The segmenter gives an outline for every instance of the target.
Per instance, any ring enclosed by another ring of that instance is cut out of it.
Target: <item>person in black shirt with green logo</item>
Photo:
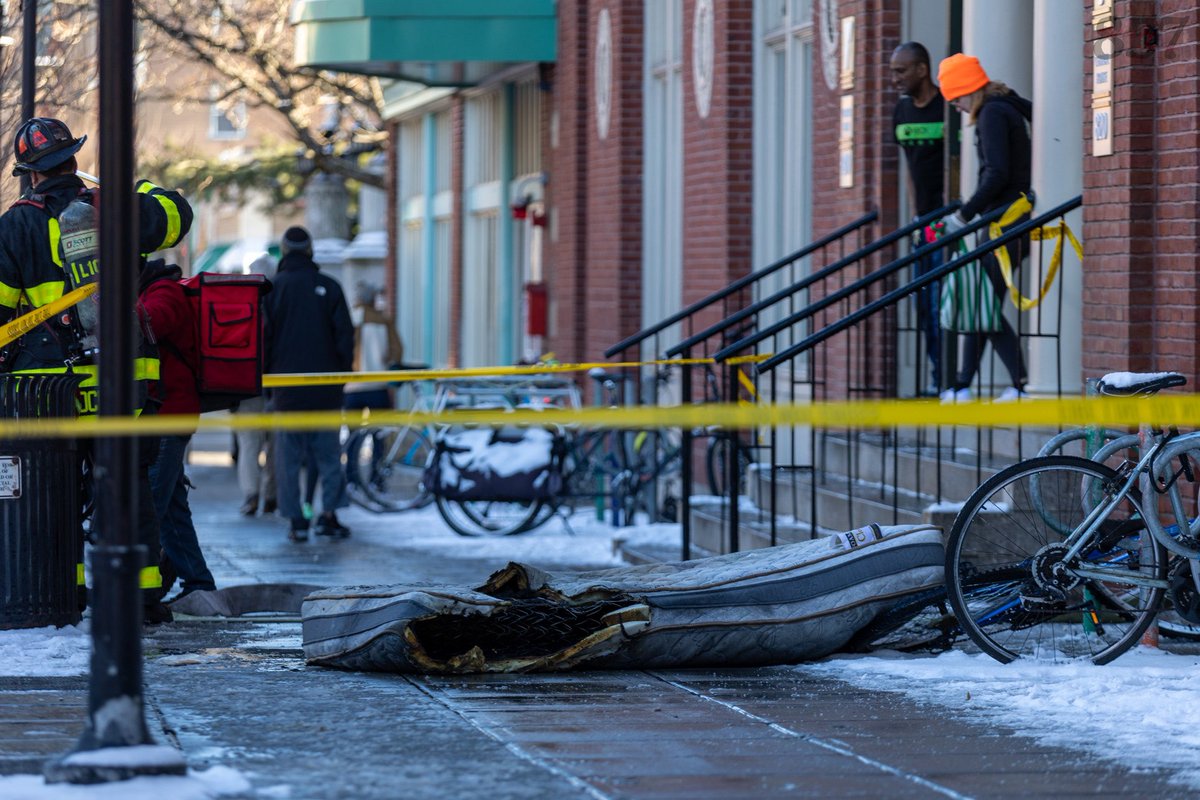
[[[893,112],[894,140],[900,145],[908,167],[910,182],[910,197],[914,219],[944,206],[944,170],[943,166],[945,103],[937,85],[932,82],[930,59],[927,49],[919,42],[911,41],[900,45],[892,54],[890,65],[893,86],[902,93]],[[921,290],[918,297],[918,323],[924,332],[927,354],[932,366],[932,384],[924,393],[936,396],[941,387],[941,332],[939,326],[939,285],[935,283]],[[916,264],[916,278],[942,264],[941,251],[937,251]],[[914,243],[914,247],[926,242],[923,236]]]

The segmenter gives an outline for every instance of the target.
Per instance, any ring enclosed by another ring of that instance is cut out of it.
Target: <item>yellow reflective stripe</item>
[[[85,565],[82,563],[77,563],[76,568],[76,582],[77,586],[86,586],[85,573]]]
[[[161,244],[152,249],[157,250],[174,246],[178,241],[181,229],[181,221],[179,212],[175,203],[163,194],[153,196],[163,208],[167,216],[167,233]],[[148,193],[155,189],[160,188],[148,182],[142,182],[138,188],[138,193]]]
[[[25,293],[29,300],[31,305],[35,307],[39,307],[47,305],[57,300],[63,296],[64,282],[61,280],[46,282],[35,286],[26,288]]]
[[[21,289],[0,282],[0,306],[15,309],[18,305],[21,293]]]
[[[156,358],[143,357],[135,359],[134,366],[134,380],[158,380],[160,376],[160,360]]]
[[[159,380],[161,360],[151,357],[135,358],[134,365],[134,380]],[[85,387],[96,384],[96,377],[98,373],[98,366],[94,365],[75,365],[72,371],[90,376],[80,385]],[[62,374],[67,372],[67,366],[57,367],[26,369],[14,371],[13,374]]]
[[[60,269],[63,266],[59,251],[61,232],[58,218],[50,217],[48,223],[51,256],[54,262]]]
[[[154,589],[162,587],[162,576],[157,566],[149,566],[141,569],[139,573],[139,588],[144,589]]]

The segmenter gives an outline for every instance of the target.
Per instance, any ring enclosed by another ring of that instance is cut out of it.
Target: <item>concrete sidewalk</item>
[[[306,667],[300,648],[300,626],[294,614],[271,614],[231,619],[187,617],[147,631],[144,642],[149,723],[160,740],[180,746],[192,768],[225,765],[243,772],[255,788],[243,797],[336,798],[541,798],[956,797],[1190,797],[1162,771],[1125,769],[1074,751],[1041,746],[1012,732],[961,721],[943,708],[917,705],[896,694],[866,691],[800,668],[654,671],[430,677],[353,673]],[[501,565],[496,541],[480,540],[477,555],[431,547],[436,535],[412,530],[416,517],[345,513],[355,532],[349,540],[289,544],[282,519],[243,518],[232,470],[211,457],[189,469],[198,488],[192,500],[201,540],[219,585],[293,583],[316,585],[375,584],[421,580],[473,585]],[[40,771],[42,761],[73,746],[86,710],[86,678],[0,678],[0,775]],[[595,567],[582,541],[578,557],[547,551],[549,569]],[[222,440],[210,435],[204,443],[218,450]]]

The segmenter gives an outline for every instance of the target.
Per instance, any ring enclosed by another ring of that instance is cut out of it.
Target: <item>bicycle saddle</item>
[[[1109,396],[1126,397],[1152,395],[1163,389],[1185,385],[1187,381],[1186,377],[1176,372],[1144,373],[1116,372],[1104,375],[1097,384],[1098,393]]]

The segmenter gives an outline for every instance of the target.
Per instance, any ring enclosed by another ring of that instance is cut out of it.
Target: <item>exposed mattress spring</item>
[[[572,645],[605,627],[602,620],[605,615],[629,605],[632,601],[624,596],[574,606],[542,598],[516,600],[490,614],[440,615],[413,622],[410,627],[427,654],[432,658],[444,660],[464,653],[477,645],[489,660],[548,655]]]

